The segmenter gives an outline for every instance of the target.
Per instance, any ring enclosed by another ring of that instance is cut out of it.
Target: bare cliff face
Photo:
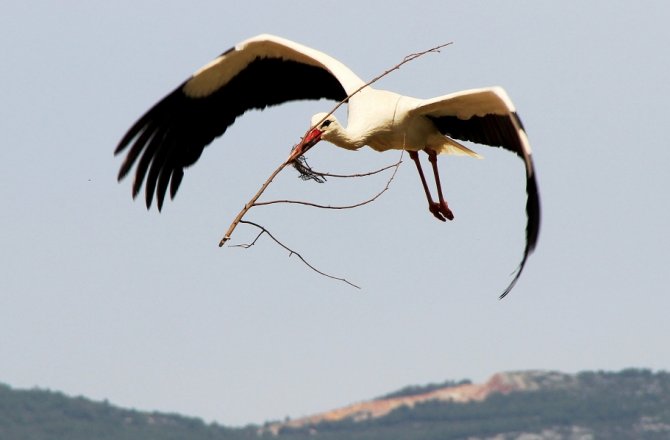
[[[417,404],[433,400],[457,402],[482,401],[494,393],[509,393],[515,391],[530,391],[542,388],[563,388],[575,386],[577,381],[574,376],[557,372],[539,371],[525,371],[523,372],[507,372],[494,374],[489,380],[482,384],[466,384],[435,389],[429,392],[397,397],[379,399],[355,403],[341,408],[288,421],[275,423],[264,427],[264,431],[276,434],[283,428],[301,428],[323,422],[334,422],[348,419],[359,421],[381,417],[402,406],[411,407]]]

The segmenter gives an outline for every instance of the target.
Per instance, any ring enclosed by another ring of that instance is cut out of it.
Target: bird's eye
[[[333,121],[329,120],[325,120],[321,125],[321,129],[322,128],[328,127],[331,123]]]

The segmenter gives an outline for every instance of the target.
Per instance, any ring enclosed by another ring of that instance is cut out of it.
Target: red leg
[[[439,175],[437,164],[437,154],[434,150],[426,149],[428,156],[432,166],[435,180],[437,188],[439,201],[439,212],[445,217],[450,220],[453,220],[454,216],[452,212],[449,208],[447,203],[443,196]]]
[[[415,151],[409,151],[409,156],[415,163],[428,201],[429,207],[430,212],[438,219],[442,221],[446,221],[445,217],[444,217],[440,211],[440,204],[433,201],[418,157],[418,153]]]

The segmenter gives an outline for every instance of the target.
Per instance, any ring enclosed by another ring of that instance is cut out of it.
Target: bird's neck
[[[331,131],[323,139],[339,147],[350,150],[357,150],[366,144],[366,140],[365,137],[356,135],[350,132],[345,128],[339,125],[336,129]]]

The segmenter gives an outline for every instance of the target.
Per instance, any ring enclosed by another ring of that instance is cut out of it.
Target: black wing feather
[[[452,138],[467,141],[493,146],[502,147],[511,150],[523,157],[523,148],[517,132],[517,127],[524,129],[519,117],[514,112],[507,115],[489,114],[482,116],[474,116],[468,119],[461,119],[456,116],[436,116],[428,115],[441,133]]]
[[[155,192],[160,210],[169,185],[171,198],[176,194],[183,176],[183,170],[197,161],[205,147],[215,138],[223,134],[236,118],[251,109],[259,109],[293,100],[318,99],[324,98],[338,101],[347,98],[345,90],[335,76],[323,68],[294,61],[279,58],[257,57],[227,83],[206,97],[189,97],[183,91],[186,81],[155,105],[131,127],[115,149],[116,155],[132,144],[118,175],[119,180],[125,177],[141,156],[136,168],[133,196],[137,195],[145,179],[146,203],[149,208]]]
[[[538,241],[541,219],[541,214],[539,194],[532,158],[525,151],[518,131],[523,129],[523,124],[515,111],[505,115],[493,114],[487,114],[483,116],[473,116],[468,119],[461,119],[456,116],[437,116],[427,115],[433,122],[441,133],[451,138],[504,148],[514,152],[522,158],[526,164],[527,175],[526,184],[527,199],[526,206],[527,221],[526,232],[526,244],[523,256],[511,282],[501,295],[502,300],[514,287],[522,272],[529,256],[533,251]]]

